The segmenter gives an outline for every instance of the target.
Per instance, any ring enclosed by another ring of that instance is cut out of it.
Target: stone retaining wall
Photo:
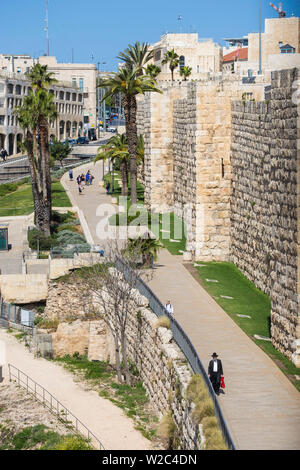
[[[172,333],[168,328],[156,327],[157,319],[156,315],[149,309],[148,300],[136,291],[135,296],[135,304],[129,312],[127,331],[128,356],[131,362],[137,367],[152,404],[159,417],[163,417],[171,408],[173,417],[177,430],[177,440],[179,448],[186,449],[200,449],[203,445],[199,426],[194,424],[191,417],[194,405],[187,400],[185,396],[186,389],[193,373],[183,354],[174,341]],[[90,360],[109,360],[114,363],[114,348],[111,336],[103,320],[86,321],[86,309],[82,302],[78,302],[80,295],[77,283],[58,282],[51,284],[45,312],[50,319],[59,318],[61,322],[56,332],[52,334],[52,349],[54,356],[74,353],[87,354]],[[76,309],[77,321],[66,321],[74,316],[74,308],[76,304],[80,306]],[[87,297],[91,305],[97,305],[91,297]]]

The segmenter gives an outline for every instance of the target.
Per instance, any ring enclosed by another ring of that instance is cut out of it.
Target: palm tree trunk
[[[42,173],[41,177],[42,181],[42,189],[43,207],[42,211],[43,215],[43,232],[48,238],[50,235],[50,225],[51,217],[52,201],[51,186],[50,163],[50,158],[48,133],[48,125],[47,121],[43,119],[39,126],[40,144],[40,148],[42,167]]]
[[[34,205],[35,223],[39,231],[46,237],[50,237],[50,223],[51,207],[47,198],[44,197],[43,186],[43,173],[41,163],[40,165],[39,147],[36,140],[36,129],[33,133],[27,132],[26,144],[29,164],[32,182],[32,189]]]
[[[123,98],[124,105],[125,123],[126,127],[126,131],[128,142],[128,150],[130,157],[130,171],[131,193],[131,203],[136,205],[137,201],[137,147],[138,139],[137,135],[136,116],[137,107],[136,100],[136,96],[127,96]]]
[[[175,69],[171,68],[171,73],[172,81],[174,81],[174,70]]]
[[[128,192],[128,176],[126,170],[126,160],[124,159],[122,159],[120,164],[120,168],[122,181],[122,196],[127,196]]]

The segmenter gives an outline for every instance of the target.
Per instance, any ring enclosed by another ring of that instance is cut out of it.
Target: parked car
[[[83,144],[87,144],[89,143],[89,139],[88,141],[87,137],[81,136],[83,137],[79,137],[76,142],[80,145],[81,143],[81,145]]]
[[[65,144],[67,144],[68,143],[70,147],[71,147],[76,144],[76,140],[74,139],[67,139],[62,142]]]
[[[109,127],[107,130],[107,132],[117,133],[117,128],[115,127]]]

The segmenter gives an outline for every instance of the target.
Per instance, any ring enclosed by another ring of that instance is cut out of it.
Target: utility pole
[[[49,56],[49,41],[48,24],[48,0],[46,0],[46,25],[45,29],[46,33],[46,44],[47,52],[47,56]]]
[[[261,0],[259,0],[259,69],[258,74],[261,75],[262,73],[262,4]]]
[[[180,27],[180,28],[179,30],[181,35],[182,31],[182,16],[180,15],[179,14],[178,19]]]

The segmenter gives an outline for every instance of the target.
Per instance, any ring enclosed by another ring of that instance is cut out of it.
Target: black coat
[[[218,367],[217,376],[219,380],[223,374],[223,372],[222,363],[220,359],[217,359]],[[214,360],[212,360],[209,362],[208,373],[210,375],[214,374],[213,373],[213,366]]]

